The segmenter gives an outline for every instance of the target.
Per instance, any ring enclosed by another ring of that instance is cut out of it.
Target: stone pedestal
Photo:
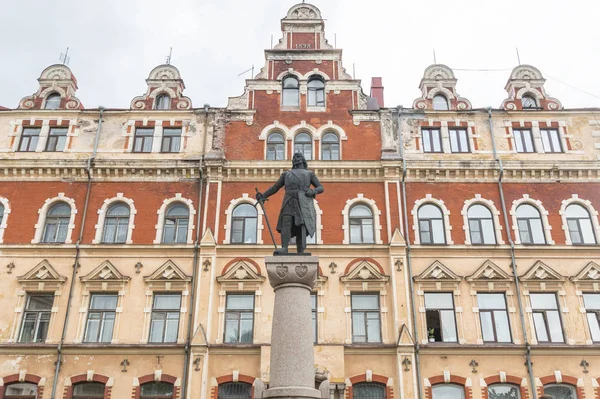
[[[316,282],[318,271],[318,257],[308,256],[272,256],[265,259],[269,281],[275,292],[273,321],[272,326],[270,370],[270,379],[269,388],[263,394],[263,398],[321,398],[321,392],[315,388],[314,354],[310,294]]]

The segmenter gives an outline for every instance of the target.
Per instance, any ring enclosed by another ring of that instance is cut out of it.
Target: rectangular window
[[[600,342],[600,294],[583,293],[583,295],[587,318],[589,326],[592,339],[593,342]]]
[[[427,328],[429,340],[435,342],[458,342],[457,335],[453,297],[452,293],[425,293],[425,303]]]
[[[423,152],[442,152],[442,148],[441,137],[440,129],[422,128],[421,133],[422,131]]]
[[[449,132],[451,152],[454,153],[469,153],[470,151],[468,136],[467,129],[450,129]]]
[[[23,316],[19,342],[24,343],[44,343],[46,339],[54,300],[54,295],[32,295],[28,296]]]
[[[377,343],[381,342],[380,309],[379,298],[379,294],[352,294],[351,298],[352,318],[352,334],[354,343]]]
[[[35,152],[38,144],[41,128],[23,128],[21,139],[18,151],[23,152]]]
[[[140,152],[147,153],[152,151],[152,146],[154,130],[153,128],[136,128],[135,132],[134,141],[133,152]]]
[[[506,303],[504,294],[500,293],[478,293],[477,297],[483,340],[485,342],[511,342],[511,335]]]
[[[563,153],[559,132],[557,129],[541,129],[541,134],[544,151],[547,153]]]
[[[516,151],[520,153],[531,153],[535,152],[533,141],[532,131],[528,129],[513,129],[514,139]]]
[[[149,343],[176,343],[178,335],[179,321],[181,306],[181,294],[154,294],[153,306],[152,310]]]
[[[318,341],[318,326],[317,315],[318,317],[317,308],[317,294],[312,292],[310,296],[311,306],[312,318],[313,342],[316,344]]]
[[[92,294],[91,296],[85,333],[84,342],[95,343],[110,343],[112,339],[116,313],[116,309],[118,298],[117,294]]]
[[[552,293],[530,293],[530,298],[534,325],[538,342],[543,343],[564,343],[564,338],[556,294]]]
[[[64,151],[67,137],[68,128],[51,128],[49,134],[48,139],[46,145],[46,152],[59,152]]]
[[[225,322],[224,341],[226,343],[238,344],[253,343],[254,302],[254,293],[251,294],[228,294],[226,300]]]
[[[178,128],[163,128],[163,135],[161,148],[161,152],[170,153],[178,153],[180,150],[182,129]]]

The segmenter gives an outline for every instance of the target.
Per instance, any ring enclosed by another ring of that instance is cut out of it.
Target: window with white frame
[[[182,130],[181,128],[163,128],[163,134],[161,146],[161,152],[166,153],[177,153],[180,151]]]
[[[189,224],[189,207],[181,203],[176,203],[169,206],[165,214],[162,237],[162,243],[169,244],[183,244],[187,243],[187,239]]]
[[[19,152],[35,152],[37,147],[40,135],[41,128],[23,128],[22,131],[21,138],[18,149]]]
[[[367,205],[359,204],[352,207],[349,212],[350,242],[352,244],[370,244],[374,243],[374,233],[373,212]]]
[[[318,341],[318,309],[317,304],[318,302],[317,297],[317,293],[311,293],[310,297],[311,307],[312,324],[313,338],[313,342],[316,344]]]
[[[490,209],[483,205],[479,204],[475,204],[468,208],[469,233],[472,245],[496,245],[495,228],[492,214]]]
[[[4,206],[1,202],[0,204],[0,226],[3,222],[4,212],[5,208],[4,210]]]
[[[450,147],[452,153],[469,153],[470,151],[468,133],[467,129],[449,128]]]
[[[15,383],[6,386],[4,395],[2,399],[37,399],[38,385],[31,383]]]
[[[352,385],[352,389],[353,399],[386,399],[386,385],[381,383],[373,382],[361,382]]]
[[[564,343],[564,339],[562,325],[557,298],[555,293],[530,293],[531,308],[537,340],[540,343]]]
[[[46,215],[44,229],[41,243],[65,243],[68,233],[71,216],[71,208],[66,202],[58,202],[49,209]]]
[[[432,386],[432,399],[465,399],[465,392],[464,387],[458,385],[452,384],[440,384]]]
[[[572,244],[576,245],[591,244],[595,244],[597,243],[590,214],[587,209],[582,206],[583,205],[573,203],[567,206],[565,213],[569,234]]]
[[[104,226],[102,239],[102,243],[117,244],[122,244],[126,243],[128,234],[130,218],[130,209],[124,202],[117,202],[108,208],[104,221]]]
[[[60,152],[65,150],[65,147],[67,138],[68,128],[64,127],[56,128],[50,128],[46,145],[45,152]]]
[[[427,152],[440,153],[442,152],[442,144],[441,133],[439,128],[422,128],[421,132],[423,147],[423,152]]]
[[[309,134],[305,132],[301,132],[295,136],[294,141],[294,153],[298,152],[302,153],[307,161],[313,159],[312,152],[312,139]]]
[[[179,321],[181,306],[181,293],[155,293],[154,295],[150,327],[149,340],[150,343],[176,343],[177,341],[179,326]]]
[[[225,316],[224,343],[236,344],[253,343],[254,315],[254,293],[232,293],[227,295],[226,299]]]
[[[169,110],[171,107],[171,97],[167,94],[163,93],[156,97],[155,104],[155,109],[158,110]]]
[[[438,94],[433,97],[432,104],[434,110],[449,110],[449,106],[447,98],[443,95],[442,94]]]
[[[511,342],[511,336],[509,320],[507,309],[506,300],[503,293],[477,293],[477,301],[481,325],[483,340],[485,342],[490,342],[507,343]]]
[[[87,319],[86,327],[85,331],[84,342],[91,343],[110,343],[112,339],[116,316],[116,309],[119,295],[115,294],[93,293],[91,296]]]
[[[522,244],[546,244],[544,228],[540,212],[537,208],[529,204],[520,204],[516,210],[516,217],[520,240]]]
[[[292,76],[288,76],[283,79],[282,84],[282,106],[286,106],[295,107],[299,106],[299,84],[298,79]]]
[[[520,391],[520,387],[515,385],[509,384],[494,384],[487,387],[488,392],[488,399],[521,399]]]
[[[558,129],[541,129],[540,131],[544,152],[549,153],[562,153],[563,151],[560,136]]]
[[[457,342],[458,340],[453,297],[452,293],[424,293],[425,301],[426,320],[428,336],[430,342]]]
[[[257,241],[257,211],[255,207],[248,203],[243,203],[235,207],[232,213],[231,222],[231,237],[230,242],[233,244],[255,244]]]
[[[575,386],[564,384],[548,384],[543,387],[545,395],[550,395],[554,399],[578,399],[577,394]]]
[[[445,233],[445,229],[442,211],[440,208],[432,204],[423,204],[418,210],[419,231],[420,239],[420,243],[425,245],[438,244],[446,244]]]
[[[352,324],[352,343],[377,343],[381,342],[381,329],[380,312],[379,293],[351,293]]]
[[[513,129],[514,140],[515,144],[515,148],[518,153],[531,153],[535,152],[534,142],[533,141],[533,137],[531,129]]]
[[[274,132],[269,135],[267,139],[267,145],[266,160],[285,160],[285,140],[282,134],[278,132]]]
[[[325,107],[325,84],[322,79],[322,78],[318,76],[314,76],[309,79],[307,86],[307,105],[310,107]]]
[[[23,314],[21,329],[19,337],[19,342],[24,343],[44,343],[48,333],[48,328],[50,323],[51,313],[54,301],[54,294],[28,294],[25,308]]]
[[[153,141],[154,129],[152,128],[136,128],[135,130],[133,146],[133,152],[148,153],[152,151],[152,145]]]
[[[339,138],[337,134],[331,132],[327,132],[321,139],[321,160],[340,160],[340,147]]]
[[[600,342],[600,294],[592,293],[584,293],[583,297],[585,309],[591,336],[593,342]]]
[[[61,95],[57,93],[50,93],[46,98],[45,102],[44,109],[49,110],[55,110],[59,109],[61,101]]]

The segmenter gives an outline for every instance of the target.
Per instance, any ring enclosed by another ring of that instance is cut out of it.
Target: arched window
[[[141,394],[140,399],[173,399],[174,391],[173,385],[168,383],[162,382],[152,382],[141,385]]]
[[[61,98],[60,94],[56,93],[51,93],[53,94],[49,94],[46,98],[44,109],[50,110],[54,110],[59,109],[61,100]]]
[[[577,399],[577,395],[575,387],[570,385],[562,384],[551,384],[544,386],[544,394],[552,396],[555,399]]]
[[[104,227],[102,243],[117,243],[122,244],[126,242],[128,233],[130,213],[130,208],[125,204],[121,202],[112,205],[108,210],[104,222]]]
[[[592,224],[589,211],[579,204],[571,204],[566,209],[566,218],[571,242],[576,245],[587,244],[595,244],[597,243]]]
[[[0,203],[0,225],[2,224],[4,215],[4,205]]]
[[[229,382],[218,385],[218,399],[252,399],[252,385],[248,383],[240,382]]]
[[[440,384],[432,387],[432,393],[433,399],[465,399],[465,392],[463,387],[458,385],[450,384]]]
[[[525,109],[534,109],[538,107],[536,99],[533,96],[529,95],[523,95],[521,99],[522,103],[522,108]]]
[[[323,107],[325,106],[325,85],[323,81],[320,77],[312,77],[309,81],[307,87],[307,96],[308,106]]]
[[[518,206],[516,211],[517,217],[517,222],[521,244],[546,244],[546,241],[541,216],[539,210],[535,207],[529,204],[523,204]]]
[[[384,384],[371,382],[363,382],[352,385],[352,389],[353,399],[386,399],[386,387]]]
[[[424,204],[418,209],[418,214],[420,241],[421,244],[446,244],[445,233],[445,228],[441,209],[432,204]]]
[[[189,210],[187,206],[181,203],[177,203],[170,206],[165,215],[163,230],[162,242],[168,244],[178,243],[179,244],[184,244],[187,242],[187,238],[189,221]]]
[[[157,95],[155,102],[155,109],[158,110],[169,110],[171,107],[171,99],[169,95],[167,94],[162,94],[158,96]]]
[[[495,230],[491,211],[486,206],[479,204],[473,204],[468,210],[469,229],[471,241],[471,243],[475,245],[482,244],[487,244],[491,245],[496,244]]]
[[[432,105],[434,110],[449,110],[448,100],[447,99],[444,95],[438,94],[433,97]]]
[[[303,154],[306,160],[312,160],[312,141],[311,136],[307,133],[303,132],[296,135],[294,139],[294,153],[299,152]]]
[[[507,384],[493,384],[488,387],[488,399],[521,399],[520,391],[520,387],[515,385]]]
[[[4,395],[4,399],[37,399],[37,385],[30,383],[16,383],[7,386]]]
[[[255,244],[257,240],[257,211],[251,204],[245,203],[239,205],[234,208],[232,215],[231,244]]]
[[[42,241],[44,243],[64,243],[66,240],[71,214],[71,207],[67,204],[63,202],[59,202],[51,207],[48,212],[45,219],[45,223]]]
[[[88,382],[74,385],[72,399],[103,399],[105,391],[105,385],[101,383],[95,382]]]
[[[283,135],[280,133],[273,133],[268,136],[267,141],[267,149],[266,160],[284,160],[285,156],[285,141]]]
[[[321,142],[321,160],[340,160],[340,147],[339,140],[338,136],[334,133],[328,132],[322,137]]]
[[[374,227],[372,210],[366,205],[359,204],[352,207],[349,213],[350,235],[350,244],[370,244],[374,243]]]
[[[284,78],[282,84],[282,106],[299,106],[299,84],[297,79],[293,76],[289,76]]]

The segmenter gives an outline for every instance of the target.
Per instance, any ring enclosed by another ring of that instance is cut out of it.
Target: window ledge
[[[326,112],[326,106],[307,106],[306,112]]]
[[[298,106],[281,106],[280,110],[283,111],[289,112],[290,111],[300,111],[300,107]]]

